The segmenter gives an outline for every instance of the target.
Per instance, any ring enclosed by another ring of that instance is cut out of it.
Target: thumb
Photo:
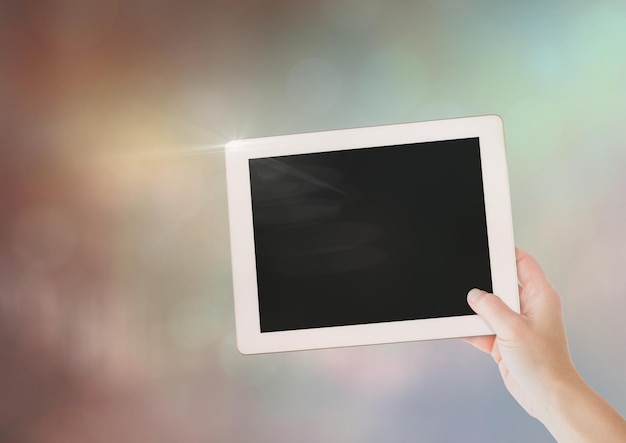
[[[508,307],[498,296],[479,289],[473,289],[468,292],[467,301],[471,308],[484,320],[489,324],[497,335],[500,336],[519,320],[519,315]]]

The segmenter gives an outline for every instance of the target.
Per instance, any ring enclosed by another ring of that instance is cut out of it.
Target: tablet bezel
[[[479,137],[479,142],[493,290],[512,309],[519,313],[519,301],[508,177],[502,119],[495,115],[453,119],[297,134],[231,141],[226,145],[225,156],[237,346],[242,354],[252,354],[424,340],[493,334],[492,329],[477,315],[447,317],[272,332],[261,333],[257,289],[249,163],[249,159],[407,144]]]

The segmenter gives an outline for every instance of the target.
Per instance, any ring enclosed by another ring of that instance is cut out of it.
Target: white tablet
[[[502,121],[496,115],[230,141],[225,151],[237,342],[240,352],[245,354],[373,344],[491,334],[492,330],[467,306],[466,294],[474,286],[497,294],[512,308],[519,312],[515,255]]]

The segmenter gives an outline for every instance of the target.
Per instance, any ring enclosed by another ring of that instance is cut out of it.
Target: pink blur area
[[[220,6],[190,2],[61,1],[3,2],[0,6],[0,215],[0,441],[21,442],[142,441],[201,441],[209,433],[212,441],[224,441],[234,415],[228,412],[234,398],[229,383],[216,383],[224,374],[211,349],[219,348],[232,325],[214,328],[224,311],[228,323],[231,309],[227,304],[218,314],[207,313],[213,291],[224,293],[219,303],[228,302],[229,278],[226,214],[209,209],[224,198],[223,170],[218,150],[213,162],[195,154],[197,148],[226,142],[230,134],[214,134],[168,115],[177,113],[179,96],[194,83],[235,81],[234,55],[240,52],[249,27],[242,24],[244,14],[263,15],[271,9],[259,3],[222,2]],[[181,400],[190,388],[198,405]],[[216,406],[207,411],[208,397]]]

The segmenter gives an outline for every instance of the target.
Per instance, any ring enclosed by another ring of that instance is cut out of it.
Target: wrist
[[[621,442],[626,441],[626,423],[619,413],[589,386],[575,370],[567,376],[555,380],[546,398],[545,407],[541,414],[537,417],[558,441],[595,442]]]
[[[541,416],[536,417],[545,424],[555,421],[563,416],[563,411],[572,406],[573,399],[580,396],[584,390],[588,388],[585,382],[573,368],[572,371],[565,376],[555,376],[547,385],[548,387],[545,392],[544,408],[541,412]]]

